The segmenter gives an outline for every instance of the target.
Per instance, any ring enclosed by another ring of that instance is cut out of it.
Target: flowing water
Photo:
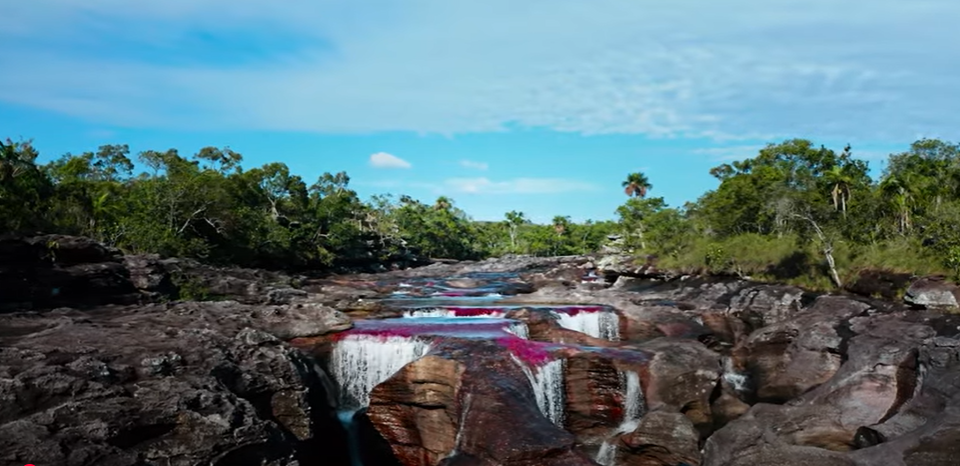
[[[610,438],[603,442],[594,461],[603,466],[615,466],[617,447],[616,442],[620,435],[632,432],[637,428],[646,408],[638,373],[632,371],[628,371],[621,374],[625,384],[624,403],[624,417],[621,423]]]
[[[564,359],[558,359],[541,343],[528,341],[529,331],[526,322],[504,318],[511,310],[522,306],[498,306],[499,285],[488,285],[475,289],[456,289],[445,285],[443,280],[422,279],[405,284],[389,298],[382,301],[383,305],[405,308],[401,318],[356,321],[354,328],[338,336],[330,357],[330,371],[338,386],[340,419],[349,434],[352,466],[362,466],[358,453],[361,446],[357,444],[355,414],[369,405],[371,391],[406,366],[429,353],[432,343],[444,338],[489,339],[511,348],[511,355],[528,379],[539,411],[553,424],[563,427],[565,398],[564,385]],[[531,312],[550,313],[562,327],[595,337],[615,341],[619,339],[619,316],[610,309],[597,306],[546,306],[537,308],[524,307]],[[625,397],[623,431],[630,425],[636,426],[643,409],[643,401],[637,373],[624,373]],[[605,442],[598,463],[609,465],[616,454],[616,447]],[[468,393],[460,424],[464,423],[471,399]],[[448,455],[456,455],[462,430],[457,433],[456,447]]]
[[[543,415],[555,425],[562,426],[564,411],[564,383],[563,378],[564,360],[560,359],[554,360],[541,365],[536,365],[532,367],[514,355],[513,360],[518,364],[530,382],[538,407]]]
[[[373,388],[386,380],[406,365],[420,358],[429,351],[429,344],[419,338],[402,336],[386,336],[359,334],[349,334],[336,343],[331,356],[333,373],[340,389],[340,410],[347,410],[363,408],[369,404],[369,395]]]
[[[614,341],[619,340],[619,317],[615,312],[605,309],[596,309],[582,310],[574,308],[572,311],[567,311],[559,310],[550,312],[558,319],[558,322],[562,327],[589,335],[595,338],[599,338]]]

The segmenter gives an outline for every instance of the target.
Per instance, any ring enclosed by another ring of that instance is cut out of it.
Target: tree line
[[[612,233],[622,235],[623,248],[642,258],[655,259],[660,267],[741,275],[825,288],[842,286],[863,269],[960,275],[960,145],[936,139],[916,140],[906,152],[891,154],[880,177],[872,179],[867,161],[856,158],[851,147],[834,150],[801,138],[768,145],[755,155],[710,169],[720,185],[681,207],[670,207],[663,198],[649,196],[655,189],[644,173],[630,173],[621,185],[628,198],[616,211],[619,220],[577,223],[559,215],[546,225],[534,224],[523,212],[507,211],[502,221],[474,221],[445,196],[430,204],[405,196],[381,195],[363,201],[351,188],[347,173],[325,173],[310,184],[280,162],[245,170],[241,153],[209,146],[188,157],[174,150],[141,152],[135,156],[145,170],[136,174],[128,145],[104,145],[95,152],[67,154],[45,165],[37,164],[38,153],[29,141],[0,141],[0,232],[51,232],[88,236],[128,252],[196,258],[214,263],[257,267],[306,269],[408,261],[417,257],[475,259],[508,254],[561,255],[596,252]]]
[[[137,174],[127,145],[104,145],[95,152],[68,154],[42,166],[31,142],[6,140],[0,147],[0,231],[23,233],[50,232],[87,236],[130,253],[155,253],[165,256],[190,257],[214,263],[254,267],[308,269],[415,261],[417,257],[474,259],[511,254],[555,255],[578,254],[594,251],[618,226],[613,222],[573,222],[567,217],[557,216],[550,225],[535,225],[521,212],[508,212],[502,222],[476,222],[446,197],[442,197],[428,205],[410,197],[385,195],[363,200],[350,188],[347,173],[325,173],[312,183],[291,172],[284,163],[270,163],[254,169],[243,169],[241,154],[226,148],[207,147],[188,157],[175,150],[141,152],[135,156],[145,170]]]
[[[856,158],[850,145],[836,151],[800,138],[766,146],[754,156],[715,167],[709,171],[719,182],[719,186],[680,208],[667,207],[662,198],[645,197],[652,187],[644,174],[633,174],[622,184],[631,198],[617,210],[628,246],[639,254],[656,256],[661,266],[705,270],[779,280],[795,280],[814,287],[841,287],[864,269],[923,274],[928,273],[960,274],[960,145],[936,139],[924,139],[914,142],[907,151],[890,155],[879,179],[871,178],[867,161]]]

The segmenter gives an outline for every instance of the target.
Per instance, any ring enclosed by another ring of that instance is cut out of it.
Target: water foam
[[[413,337],[368,335],[359,334],[346,336],[335,344],[331,357],[333,374],[340,390],[340,410],[357,409],[368,406],[370,393],[375,387],[389,378],[406,365],[422,357],[429,351],[430,345],[424,341]]]
[[[614,312],[607,310],[597,310],[595,311],[581,311],[573,313],[567,313],[559,311],[550,312],[558,319],[558,323],[564,328],[580,332],[596,338],[606,339],[612,341],[619,341],[619,316]]]
[[[614,442],[622,435],[633,431],[637,428],[646,408],[639,376],[636,372],[628,371],[620,374],[625,386],[623,419],[621,423],[613,434],[611,439],[607,439],[602,443],[595,459],[597,463],[603,466],[614,466],[616,458],[617,446]]]
[[[564,389],[563,378],[564,360],[560,358],[532,368],[514,355],[511,355],[513,359],[520,367],[527,377],[531,385],[538,407],[543,415],[555,425],[562,426],[564,415]]]
[[[437,308],[435,309],[426,309],[408,310],[403,313],[403,318],[455,318],[459,317],[484,318],[504,318],[505,312],[498,310],[491,310],[488,312],[462,312],[457,309],[445,308]]]
[[[748,379],[747,375],[737,372],[733,364],[733,360],[727,356],[723,361],[724,367],[723,379],[737,392],[742,392],[747,389]]]

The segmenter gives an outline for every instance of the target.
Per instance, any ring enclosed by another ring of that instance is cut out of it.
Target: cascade
[[[563,376],[564,360],[560,359],[554,360],[533,368],[530,367],[514,355],[511,355],[513,359],[521,368],[530,382],[538,406],[542,414],[553,423],[558,426],[562,426],[564,411],[564,395]]]
[[[526,323],[521,321],[511,322],[505,331],[523,339],[529,339],[529,329]]]
[[[748,379],[746,375],[736,371],[733,364],[733,360],[729,357],[725,357],[723,362],[724,368],[723,379],[737,392],[743,392],[747,387]]]
[[[369,395],[373,388],[389,378],[406,365],[425,355],[430,347],[428,343],[420,339],[402,336],[358,335],[348,335],[336,342],[331,355],[332,371],[340,390],[340,409],[344,410],[364,408],[369,404]]]
[[[404,318],[455,318],[459,317],[488,318],[504,318],[505,312],[498,309],[470,308],[437,308],[435,309],[421,309],[405,311],[403,315]]]
[[[552,311],[551,313],[558,318],[558,322],[562,327],[589,335],[595,338],[600,338],[615,341],[619,340],[619,317],[616,313],[607,310],[587,311],[572,312]]]
[[[624,410],[623,420],[614,433],[611,439],[604,440],[598,451],[595,461],[602,466],[614,466],[616,457],[617,449],[615,442],[620,435],[635,431],[645,410],[645,402],[641,387],[638,373],[630,371],[620,374],[625,383]]]
[[[361,460],[358,429],[354,417],[357,411],[355,410],[347,410],[337,412],[339,420],[347,433],[348,449],[350,457],[350,466],[364,466]]]

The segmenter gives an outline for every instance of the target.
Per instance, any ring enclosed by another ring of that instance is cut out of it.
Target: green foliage
[[[127,145],[106,145],[93,152],[65,155],[42,167],[36,165],[37,153],[29,143],[6,141],[0,145],[0,227],[3,231],[26,232],[43,230],[87,236],[131,252],[195,258],[214,263],[271,268],[303,269],[363,265],[409,260],[419,255],[435,258],[476,259],[507,253],[546,255],[583,253],[596,249],[613,228],[611,222],[578,224],[559,216],[549,225],[533,225],[522,212],[510,212],[505,223],[475,222],[445,196],[428,205],[408,197],[376,196],[366,203],[349,187],[350,179],[346,173],[325,173],[310,185],[282,163],[271,163],[244,171],[242,155],[227,148],[205,147],[192,156],[184,156],[174,149],[142,152],[136,156],[146,173],[136,175]],[[206,297],[206,291],[187,280],[179,286],[191,298]]]
[[[949,273],[960,278],[960,192],[960,145],[927,139],[915,142],[907,152],[892,155],[882,180],[870,180],[867,162],[855,158],[849,145],[839,153],[800,138],[766,146],[756,156],[713,168],[711,172],[721,184],[681,210],[667,208],[660,200],[632,198],[617,210],[626,244],[639,254],[659,256],[661,266],[748,276],[760,279],[786,281],[816,288],[830,288],[831,267],[836,270],[838,281],[849,282],[864,268],[921,274]]]

